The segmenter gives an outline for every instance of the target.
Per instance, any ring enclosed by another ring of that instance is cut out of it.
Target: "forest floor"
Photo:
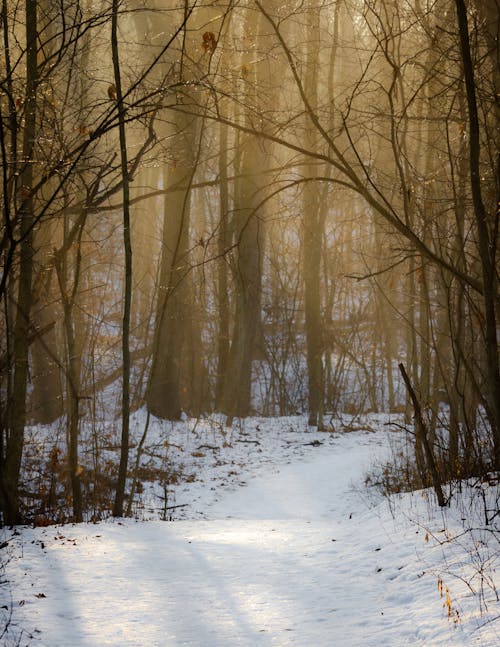
[[[438,509],[433,493],[427,490],[383,498],[373,483],[380,476],[384,457],[404,438],[387,426],[388,416],[372,416],[357,421],[335,420],[330,434],[309,430],[303,418],[250,419],[228,431],[215,420],[166,426],[154,420],[151,424],[142,460],[162,456],[160,449],[168,448],[168,470],[182,465],[183,478],[163,489],[163,509],[157,483],[143,489],[133,518],[82,524],[1,529],[0,624],[1,645],[37,645],[45,647],[163,647],[301,646],[305,647],[492,646],[500,645],[500,532],[498,515],[487,526],[484,521],[498,501],[498,486],[479,482],[463,483],[461,496],[453,496],[450,507]],[[132,427],[137,441],[145,424],[144,412],[136,412]]]

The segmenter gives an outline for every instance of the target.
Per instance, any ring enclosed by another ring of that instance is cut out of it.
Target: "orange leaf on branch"
[[[213,32],[208,31],[203,34],[202,39],[202,46],[205,52],[212,52],[216,49],[217,41]]]

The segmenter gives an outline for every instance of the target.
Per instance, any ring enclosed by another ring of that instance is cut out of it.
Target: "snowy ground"
[[[99,523],[1,531],[3,569],[0,597],[2,628],[10,614],[9,632],[0,639],[2,645],[25,644],[48,647],[155,646],[219,647],[285,645],[317,647],[481,645],[492,647],[500,644],[500,605],[494,591],[499,588],[499,525],[483,527],[481,517],[483,495],[488,509],[492,489],[476,483],[462,501],[472,501],[468,514],[475,530],[463,532],[464,503],[441,512],[428,491],[396,497],[389,503],[363,484],[371,463],[386,454],[390,435],[381,418],[371,418],[365,430],[328,434],[309,431],[301,418],[275,420],[253,419],[230,433],[211,425],[189,428],[170,430],[169,452],[179,450],[182,439],[185,468],[196,474],[197,481],[178,484],[167,493],[173,522],[124,520]],[[153,491],[142,493],[144,514],[158,517]],[[137,417],[135,433],[140,435],[143,421]],[[152,427],[152,437],[158,439],[158,430]]]

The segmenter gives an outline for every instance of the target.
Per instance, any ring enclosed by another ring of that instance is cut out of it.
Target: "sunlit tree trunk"
[[[189,251],[190,188],[192,182],[196,125],[196,119],[179,111],[173,114],[175,144],[172,148],[174,157],[164,171],[164,188],[168,188],[164,198],[164,219],[158,304],[157,308],[153,354],[153,360],[146,397],[148,409],[152,414],[165,419],[179,419],[182,410],[181,397],[181,370],[189,296],[188,291]]]
[[[303,244],[303,261],[305,300],[305,323],[308,376],[308,423],[323,429],[324,376],[323,363],[323,330],[321,300],[321,277],[320,273],[322,253],[322,244],[326,210],[320,203],[320,195],[317,184],[313,179],[317,174],[317,165],[312,162],[306,165],[305,175],[308,180],[304,187]],[[307,45],[305,75],[305,90],[311,109],[316,111],[318,104],[318,81],[320,42],[320,9],[311,2],[307,15]],[[307,146],[312,150],[318,150],[318,138],[315,126],[306,114],[306,132]]]
[[[237,246],[237,259],[235,265],[235,305],[234,326],[225,379],[224,411],[228,414],[228,425],[234,416],[244,417],[250,414],[251,396],[252,362],[257,329],[259,324],[260,314],[261,270],[261,246],[262,226],[258,204],[259,179],[261,168],[256,142],[250,137],[241,142],[239,153],[241,161],[240,169],[241,178],[237,184],[234,203],[235,239]]]
[[[236,247],[236,258],[234,266],[235,295],[234,300],[234,321],[224,386],[223,410],[227,415],[227,425],[231,424],[234,416],[245,417],[251,413],[252,379],[252,362],[260,328],[264,223],[264,208],[261,203],[264,195],[261,191],[265,182],[269,151],[265,143],[250,135],[241,133],[234,166],[238,174],[234,194],[233,243]],[[271,78],[271,63],[259,49],[255,50],[254,43],[258,40],[261,48],[267,43],[266,24],[263,17],[248,10],[245,17],[243,33],[245,55],[252,58],[242,60],[240,83],[243,111],[241,117],[243,126],[250,128],[255,124],[255,113],[261,109],[261,91],[264,96]],[[263,119],[258,127],[265,129],[266,125]]]
[[[217,348],[217,372],[215,402],[216,409],[220,410],[223,405],[224,383],[228,364],[230,335],[228,279],[228,264],[227,257],[231,238],[229,228],[229,198],[228,175],[228,139],[227,126],[223,124],[220,127],[219,144],[220,148],[219,157],[220,203],[220,219],[217,237],[218,264],[217,275],[218,299],[218,325]]]

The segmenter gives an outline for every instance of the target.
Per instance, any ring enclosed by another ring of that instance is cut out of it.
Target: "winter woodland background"
[[[165,478],[165,471],[134,465],[129,456],[130,413],[144,407],[152,417],[168,420],[222,413],[220,429],[250,415],[281,416],[306,412],[310,426],[329,431],[338,414],[399,411],[404,429],[415,414],[415,430],[408,455],[387,478],[395,489],[410,489],[490,474],[500,467],[500,382],[498,360],[499,121],[498,8],[496,1],[309,0],[305,2],[176,1],[4,0],[2,4],[1,112],[0,443],[2,513],[5,524],[31,520],[37,524],[123,515],[142,483]],[[111,401],[102,394],[114,382],[116,394]]]
[[[2,0],[0,75],[0,526],[0,642],[56,645],[221,644],[315,644],[362,645],[498,644],[500,415],[499,330],[499,13],[497,0],[150,0]],[[225,488],[253,481],[230,496]]]

